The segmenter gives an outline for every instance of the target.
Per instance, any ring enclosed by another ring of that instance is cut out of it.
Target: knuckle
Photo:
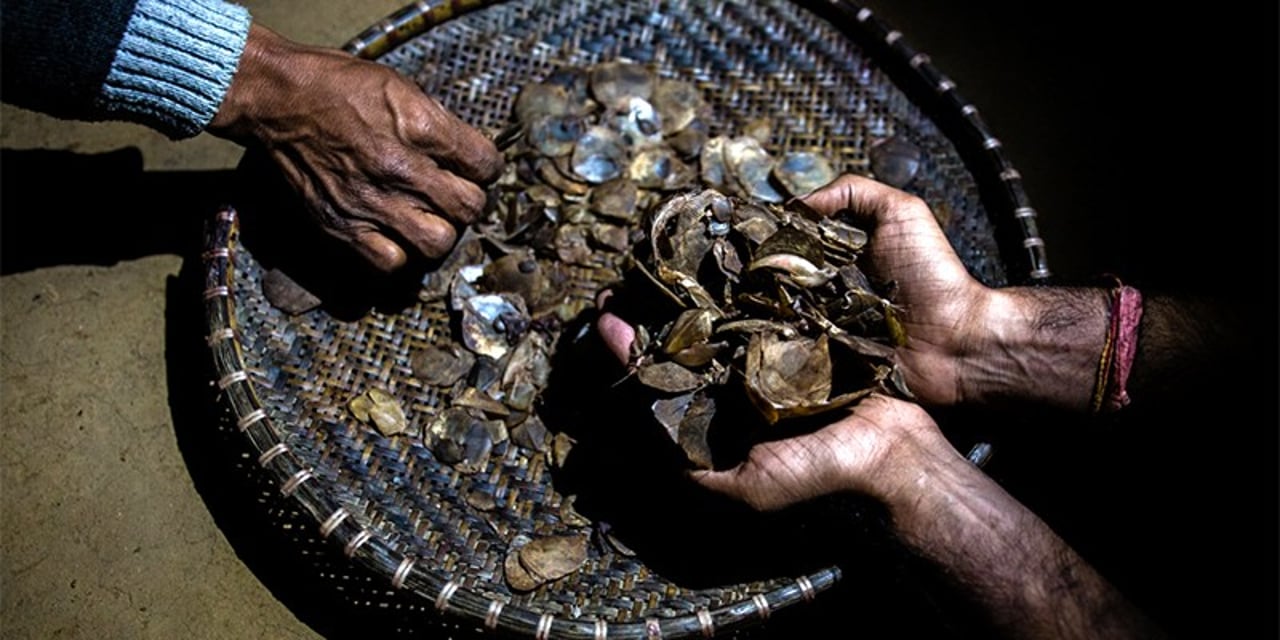
[[[443,171],[435,171],[419,187],[426,198],[429,210],[460,224],[469,224],[478,219],[488,205],[488,194],[475,185],[454,175]]]
[[[850,173],[843,173],[832,183],[827,187],[828,189],[835,188],[849,188],[860,184],[866,178]]]
[[[478,219],[485,208],[487,203],[487,196],[484,191],[467,183],[461,191],[459,195],[459,211],[455,213],[462,222],[469,223],[473,222]]]
[[[370,160],[370,173],[396,183],[403,182],[412,178],[415,172],[414,167],[419,161],[408,148],[402,145],[389,145]],[[374,189],[374,185],[365,182],[369,188]]]
[[[350,212],[352,207],[336,205],[328,201],[323,201],[314,204],[311,208],[313,214],[320,227],[330,234],[348,240],[354,240],[359,233],[364,227],[363,221],[354,217]]]
[[[417,105],[421,108],[414,110],[412,117],[408,118],[405,124],[409,138],[418,141],[429,141],[437,139],[438,128],[436,124],[437,117],[429,103]]]
[[[476,173],[477,180],[482,183],[487,183],[497,179],[502,172],[505,164],[503,157],[491,141],[481,135],[479,141],[472,150],[474,156],[473,163]]]
[[[904,192],[897,191],[893,199],[893,203],[900,209],[917,209],[927,208],[927,205],[923,199],[915,195]]]
[[[492,182],[501,174],[504,164],[503,157],[491,140],[477,130],[459,121],[458,126],[449,133],[449,139],[444,146],[446,155],[453,159],[456,172],[481,184]]]
[[[844,194],[851,194],[864,189],[875,182],[866,177],[850,173],[846,173],[841,175],[833,182],[823,189],[823,190]]]
[[[887,201],[886,212],[887,216],[902,220],[915,219],[923,214],[932,217],[928,207],[924,200],[917,196],[903,192],[898,192],[895,196]]]

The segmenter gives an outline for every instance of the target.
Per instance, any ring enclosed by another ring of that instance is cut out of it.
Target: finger
[[[376,268],[384,272],[390,273],[402,267],[407,262],[407,256],[402,248],[395,242],[380,232],[370,228],[355,231],[352,237],[352,243],[356,250],[371,264]]]
[[[456,242],[457,231],[454,225],[444,218],[424,208],[414,197],[392,197],[383,202],[381,208],[383,221],[420,253],[429,258],[438,258],[446,255]]]
[[[462,225],[469,224],[478,219],[484,211],[487,201],[486,193],[475,184],[437,167],[429,167],[415,174],[412,178],[412,189],[428,202],[432,210],[446,216]]]
[[[742,479],[744,464],[725,470],[697,470],[690,472],[690,478],[707,489],[739,500],[743,500],[748,486]]]
[[[719,471],[701,470],[690,472],[690,476],[695,482],[712,491],[744,503],[758,511],[771,511],[780,509],[799,501],[783,488],[771,485],[771,480],[757,471],[757,467],[745,463],[731,469]]]
[[[825,215],[833,215],[839,212],[848,212],[861,222],[883,222],[887,216],[911,209],[908,204],[915,200],[913,196],[894,188],[866,177],[849,174],[844,174],[828,185],[802,198],[804,204]]]
[[[834,458],[826,445],[825,438],[817,434],[808,434],[782,440],[758,444],[751,450],[746,461],[731,469],[720,471],[694,471],[691,475],[694,480],[709,489],[742,501],[758,510],[775,510],[826,493],[835,488],[831,466]]]
[[[422,95],[415,87],[415,91],[426,100],[424,114],[417,122],[418,127],[413,133],[413,139],[428,149],[431,156],[460,177],[481,184],[490,183],[501,174],[504,163],[502,155],[491,140],[476,129],[468,125],[429,96]]]
[[[629,363],[631,346],[635,336],[635,330],[631,325],[612,313],[603,313],[597,321],[597,330],[608,348],[621,363]]]

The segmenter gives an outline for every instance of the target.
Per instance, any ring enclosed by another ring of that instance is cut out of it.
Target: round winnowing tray
[[[437,461],[421,442],[405,438],[386,439],[347,416],[346,399],[375,385],[392,393],[411,417],[431,415],[442,402],[435,391],[412,378],[409,363],[413,350],[452,339],[445,302],[416,303],[394,313],[375,311],[356,319],[340,319],[319,310],[293,317],[272,307],[262,294],[263,266],[239,243],[236,213],[228,207],[212,223],[206,256],[206,314],[219,387],[266,473],[314,520],[320,536],[398,589],[412,590],[441,612],[483,627],[536,638],[627,638],[703,636],[756,623],[780,608],[815,597],[840,579],[835,563],[810,565],[790,574],[737,576],[718,584],[691,580],[651,564],[643,552],[633,557],[596,549],[580,571],[528,593],[513,593],[503,580],[502,561],[515,536],[562,533],[572,529],[559,515],[563,500],[541,455],[507,444],[481,473],[467,475]],[[518,89],[559,67],[619,58],[650,65],[662,76],[683,79],[700,88],[712,109],[712,132],[734,131],[760,116],[774,121],[771,151],[820,150],[846,172],[868,173],[868,146],[890,136],[908,140],[924,152],[918,175],[905,188],[930,204],[971,274],[990,286],[1048,278],[1042,244],[1018,177],[989,131],[947,78],[866,9],[850,3],[634,1],[415,3],[348,43],[347,51],[385,64],[412,79],[469,123],[491,132],[507,126]],[[480,514],[465,498],[474,492],[491,495],[499,508]],[[581,295],[593,294],[592,282],[584,282]]]

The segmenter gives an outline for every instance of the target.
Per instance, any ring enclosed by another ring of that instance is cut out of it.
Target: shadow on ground
[[[208,197],[227,192],[234,173],[229,171],[144,172],[142,153],[137,148],[127,147],[105,153],[87,154],[42,149],[26,150],[0,149],[0,211],[21,213],[0,217],[0,275],[65,264],[105,265],[155,254],[193,255],[200,245],[200,231],[205,214],[218,204]]]

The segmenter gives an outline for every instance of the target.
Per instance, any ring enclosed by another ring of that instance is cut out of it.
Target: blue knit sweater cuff
[[[251,19],[245,8],[217,0],[139,0],[96,102],[109,116],[140,123],[156,129],[175,139],[190,137],[202,131],[214,117],[230,85],[248,36]]]

